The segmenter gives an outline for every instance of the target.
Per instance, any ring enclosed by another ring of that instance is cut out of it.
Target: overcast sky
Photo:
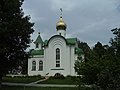
[[[49,38],[57,33],[56,28],[56,22],[60,21],[59,20],[60,14],[60,8],[64,9],[63,10],[63,19],[66,23],[67,25],[67,29],[66,31],[67,37],[76,37],[81,41],[86,42],[91,46],[92,46],[99,41],[103,44],[108,44],[111,37],[113,37],[112,32],[109,30],[116,28],[120,28],[120,0],[24,0],[23,9],[25,15],[30,15],[31,17],[31,22],[33,22],[35,23],[34,27],[35,31],[33,35],[32,34],[32,39],[36,39],[38,32],[40,32],[43,39],[44,40]]]

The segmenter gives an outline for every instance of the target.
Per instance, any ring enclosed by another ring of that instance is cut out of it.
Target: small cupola
[[[42,49],[43,41],[40,35],[40,31],[38,34],[38,36],[34,43],[35,44],[35,48],[38,49]]]

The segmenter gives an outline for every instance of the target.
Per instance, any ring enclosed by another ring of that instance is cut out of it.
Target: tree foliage
[[[97,55],[100,60],[101,56],[102,58],[105,53],[105,50],[103,46],[100,42],[97,42],[97,45],[96,43],[93,49],[93,50],[96,54],[96,57]]]
[[[80,62],[78,60],[76,64],[75,62],[75,71],[79,74],[77,75],[82,75],[82,81],[86,84],[93,84],[100,87],[101,89],[106,90],[119,90],[120,88],[120,60],[119,62],[120,58],[120,29],[116,29],[118,28],[111,30],[115,36],[110,40],[110,44],[112,45],[108,46],[110,45],[104,45],[104,46],[99,42],[97,42],[97,43],[89,53],[88,58],[90,59],[86,62]]]
[[[86,42],[82,42],[78,41],[78,47],[82,49],[84,53],[85,58],[85,62],[89,60],[89,55],[91,51],[91,50],[87,43]]]
[[[28,45],[30,42],[30,34],[32,34],[34,30],[32,29],[34,28],[32,28],[34,24],[29,21],[30,20],[30,16],[24,16],[24,12],[23,12],[21,7],[23,3],[24,0],[0,0],[0,76],[4,75],[6,72],[14,66],[15,66],[17,61],[20,60],[24,60],[22,59],[26,57],[26,51],[25,53],[26,48],[30,45]]]
[[[111,46],[107,49],[106,58],[102,59],[105,61],[102,63],[105,63],[105,65],[103,69],[99,75],[98,78],[98,85],[100,86],[105,90],[119,90],[120,88],[120,83],[119,85],[120,81],[120,60],[119,62],[120,58],[120,39],[119,41],[120,37],[120,29],[114,28],[116,29],[111,30],[115,36],[110,41]]]

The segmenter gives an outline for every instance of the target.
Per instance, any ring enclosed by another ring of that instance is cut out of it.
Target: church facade
[[[74,76],[76,75],[76,73],[74,69],[74,64],[75,62],[78,58],[78,56],[82,57],[83,60],[84,58],[83,51],[79,48],[78,47],[77,38],[66,38],[66,30],[67,26],[65,22],[63,20],[61,15],[59,20],[56,25],[57,32],[58,33],[47,40],[43,41],[40,35],[40,32],[37,38],[34,42],[35,46],[35,49],[31,49],[29,53],[30,53],[30,56],[28,60],[28,74],[29,76],[38,75],[46,76],[46,75],[50,76],[54,76],[57,73],[59,73],[65,76],[69,75]]]

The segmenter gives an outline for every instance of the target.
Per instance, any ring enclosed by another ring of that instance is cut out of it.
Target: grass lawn
[[[7,76],[2,78],[2,82],[6,82],[19,83],[29,83],[39,80],[44,78],[40,76],[21,76],[23,77],[19,76],[11,77],[12,76]]]
[[[50,87],[17,87],[13,86],[15,87],[11,86],[3,86],[2,89],[0,89],[1,90],[93,90],[88,88],[83,88],[79,89],[75,87],[73,88],[69,87],[71,88],[67,87],[69,88],[64,88],[60,87],[62,88]]]
[[[39,84],[61,84],[72,85],[76,85],[76,84],[75,80],[71,79],[71,77],[67,77],[64,79],[59,79],[49,78],[48,80],[38,83]]]

